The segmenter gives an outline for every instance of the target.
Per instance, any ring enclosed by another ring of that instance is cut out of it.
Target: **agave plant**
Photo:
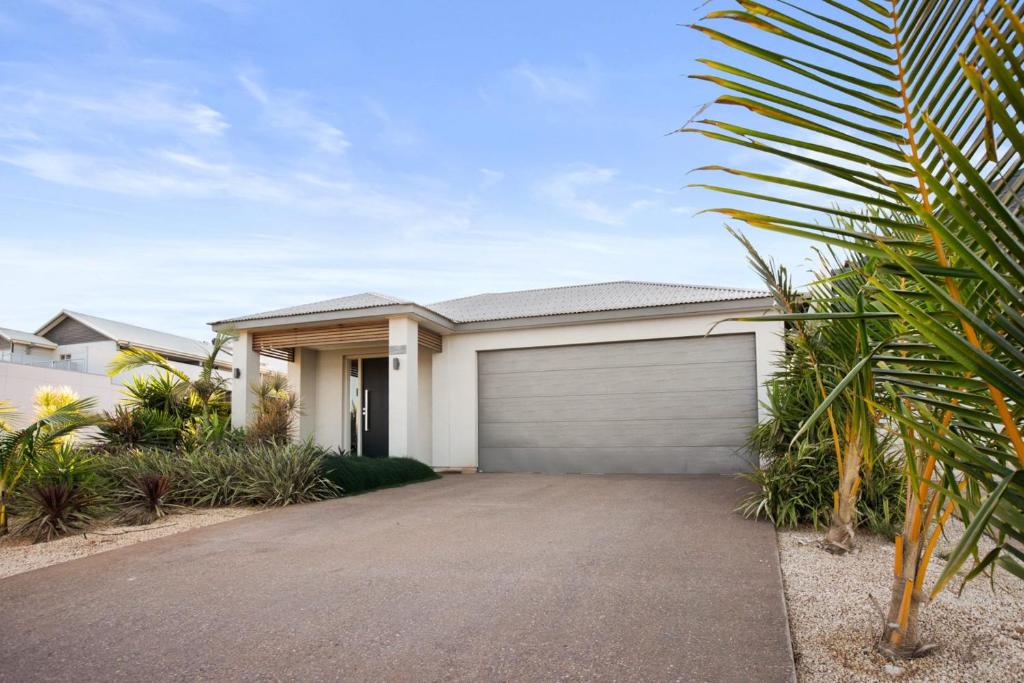
[[[711,12],[695,29],[731,49],[745,53],[759,66],[742,69],[718,60],[699,60],[712,72],[695,75],[728,91],[715,102],[746,110],[754,123],[705,118],[685,130],[809,168],[810,179],[722,166],[707,167],[744,182],[703,187],[775,206],[761,211],[727,208],[713,210],[755,227],[802,237],[871,259],[864,273],[866,297],[904,322],[904,332],[873,347],[822,404],[837,399],[868,366],[890,399],[875,404],[899,429],[907,454],[906,523],[896,542],[892,597],[879,645],[890,657],[916,656],[929,650],[918,636],[917,613],[927,599],[924,579],[945,523],[955,510],[968,526],[931,591],[934,597],[972,556],[978,559],[967,579],[999,566],[1024,579],[1024,368],[1024,229],[1021,198],[1024,158],[1024,69],[1017,49],[1024,41],[1023,0],[891,0],[828,0],[811,10],[780,3],[739,0],[736,9]],[[980,557],[977,543],[986,534],[996,539],[994,550]],[[739,34],[718,28],[725,22],[742,27]],[[817,221],[792,212],[793,207],[817,215]]]

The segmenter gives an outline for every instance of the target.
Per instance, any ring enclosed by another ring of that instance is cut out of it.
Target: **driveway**
[[[0,681],[171,680],[579,680],[790,681],[794,677],[774,531],[768,524],[749,522],[731,512],[743,486],[727,477],[518,475],[448,475],[443,480],[328,502],[267,512],[0,580]]]

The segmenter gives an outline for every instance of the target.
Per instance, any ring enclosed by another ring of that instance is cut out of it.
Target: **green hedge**
[[[345,495],[360,493],[380,488],[399,486],[409,483],[435,479],[439,476],[428,466],[414,459],[408,458],[374,458],[350,456],[330,456],[323,459],[323,476],[330,481],[341,488]]]

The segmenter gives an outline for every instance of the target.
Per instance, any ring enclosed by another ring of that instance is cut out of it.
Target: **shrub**
[[[321,473],[322,451],[309,443],[300,444],[208,447],[185,451],[139,450],[108,456],[107,466],[115,483],[115,500],[131,509],[131,518],[144,519],[147,513],[158,516],[170,505],[209,507],[240,505],[280,506],[338,497],[340,490]]]
[[[286,376],[280,373],[266,373],[254,388],[256,396],[255,415],[247,430],[247,437],[251,443],[262,444],[286,444],[292,437],[295,418],[299,411],[298,397],[289,389]]]
[[[133,450],[105,456],[102,462],[111,484],[111,499],[120,510],[117,520],[129,524],[148,524],[165,515],[172,506],[174,484],[179,480],[177,460],[174,452],[155,450]]]
[[[400,486],[404,484],[435,479],[439,477],[430,467],[414,459],[408,458],[375,458],[341,455],[335,455],[324,458],[323,463],[324,476],[339,487],[345,494],[349,495],[386,487]]]
[[[28,483],[19,499],[19,508],[27,517],[15,528],[16,533],[32,536],[35,542],[50,540],[83,529],[88,526],[101,506],[103,483],[99,475],[94,459],[83,451],[64,442],[43,453],[31,463]]]
[[[115,407],[114,413],[107,413],[103,421],[98,424],[104,447],[108,450],[114,451],[127,449],[148,447],[157,448],[171,448],[178,442],[181,428],[181,421],[177,416],[157,409],[145,407],[122,406]]]

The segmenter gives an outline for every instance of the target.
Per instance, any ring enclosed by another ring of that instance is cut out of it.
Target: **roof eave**
[[[442,331],[453,331],[456,325],[444,316],[417,304],[394,304],[342,310],[252,319],[230,319],[209,323],[215,332],[243,331],[257,329],[338,322],[363,320],[392,317],[405,315],[415,317]]]
[[[746,312],[756,313],[774,309],[775,303],[771,297],[755,298],[680,304],[550,315],[457,323],[455,327],[457,332],[486,331],[504,329],[516,329],[603,322],[625,322],[637,320],[698,315],[731,314]]]

